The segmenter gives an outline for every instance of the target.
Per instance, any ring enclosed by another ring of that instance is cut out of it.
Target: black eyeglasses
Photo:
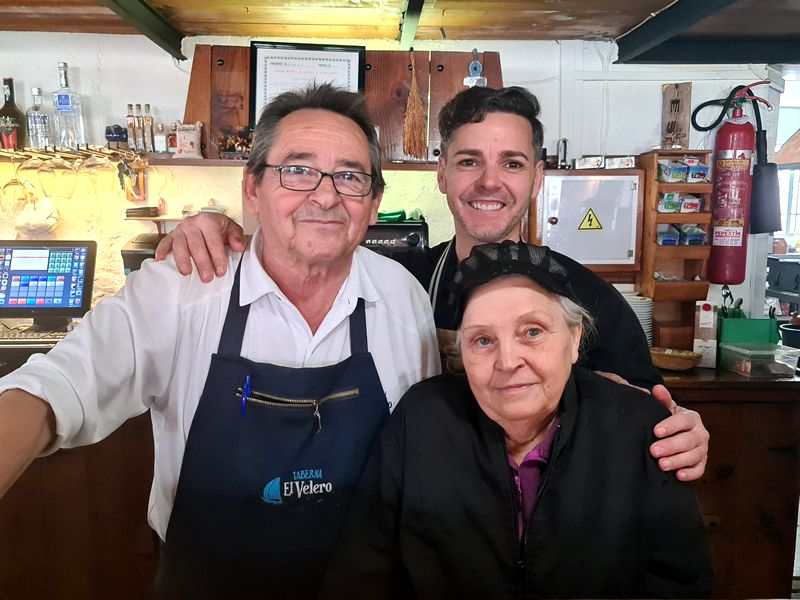
[[[280,185],[288,190],[297,191],[312,191],[317,189],[325,176],[330,177],[337,192],[342,195],[359,197],[368,196],[372,192],[373,176],[364,172],[352,171],[324,172],[307,166],[299,165],[274,165],[266,164],[267,167],[276,169],[279,174]]]

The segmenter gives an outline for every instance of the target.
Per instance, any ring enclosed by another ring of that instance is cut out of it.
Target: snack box
[[[605,159],[605,169],[633,169],[636,165],[635,156],[607,156]]]
[[[573,159],[573,169],[603,169],[605,162],[604,156],[582,156],[584,157]]]
[[[703,245],[705,242],[705,231],[694,224],[680,224],[678,228],[680,235],[680,245]]]
[[[680,198],[680,193],[673,192],[662,193],[657,206],[657,213],[676,213],[681,211],[682,206],[682,202]]]
[[[658,177],[661,182],[671,183],[682,182],[686,181],[687,175],[690,167],[682,163],[666,160],[658,160]]]
[[[750,378],[765,377],[769,378],[790,377],[794,375],[800,358],[800,350],[776,344],[720,344],[719,366],[724,369],[735,372]]]
[[[678,246],[680,238],[680,233],[673,225],[667,224],[661,224],[657,226],[657,244],[664,246]]]
[[[701,204],[701,200],[694,196],[688,195],[684,195],[681,199],[681,203],[680,210],[681,213],[691,213],[700,211]]]
[[[709,168],[706,164],[689,165],[686,177],[687,183],[705,183],[708,179]]]

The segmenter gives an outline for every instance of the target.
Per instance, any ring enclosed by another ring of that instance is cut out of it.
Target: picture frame
[[[317,44],[281,43],[262,41],[252,41],[250,45],[250,98],[249,117],[251,128],[255,127],[257,120],[263,109],[275,96],[292,89],[301,89],[313,82],[321,83],[328,82],[347,90],[363,93],[364,87],[366,56],[366,47],[360,46]]]

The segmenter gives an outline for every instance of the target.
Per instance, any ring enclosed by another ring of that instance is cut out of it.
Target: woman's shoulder
[[[407,416],[418,414],[430,415],[443,411],[462,410],[475,403],[464,401],[472,396],[466,377],[462,375],[442,374],[422,380],[408,389],[399,402],[397,410],[401,410]]]
[[[654,423],[664,418],[669,414],[666,408],[662,405],[647,392],[637,387],[618,383],[594,372],[576,366],[573,372],[581,403],[581,409],[588,409],[616,419],[634,420],[650,423]],[[616,411],[611,410],[616,407]]]

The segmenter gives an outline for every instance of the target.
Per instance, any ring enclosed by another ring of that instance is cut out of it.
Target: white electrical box
[[[536,243],[547,246],[583,264],[600,266],[605,271],[613,270],[628,271],[637,270],[640,261],[642,209],[642,171],[626,170],[607,174],[601,171],[546,171],[542,188],[537,203],[537,225],[532,237]]]

